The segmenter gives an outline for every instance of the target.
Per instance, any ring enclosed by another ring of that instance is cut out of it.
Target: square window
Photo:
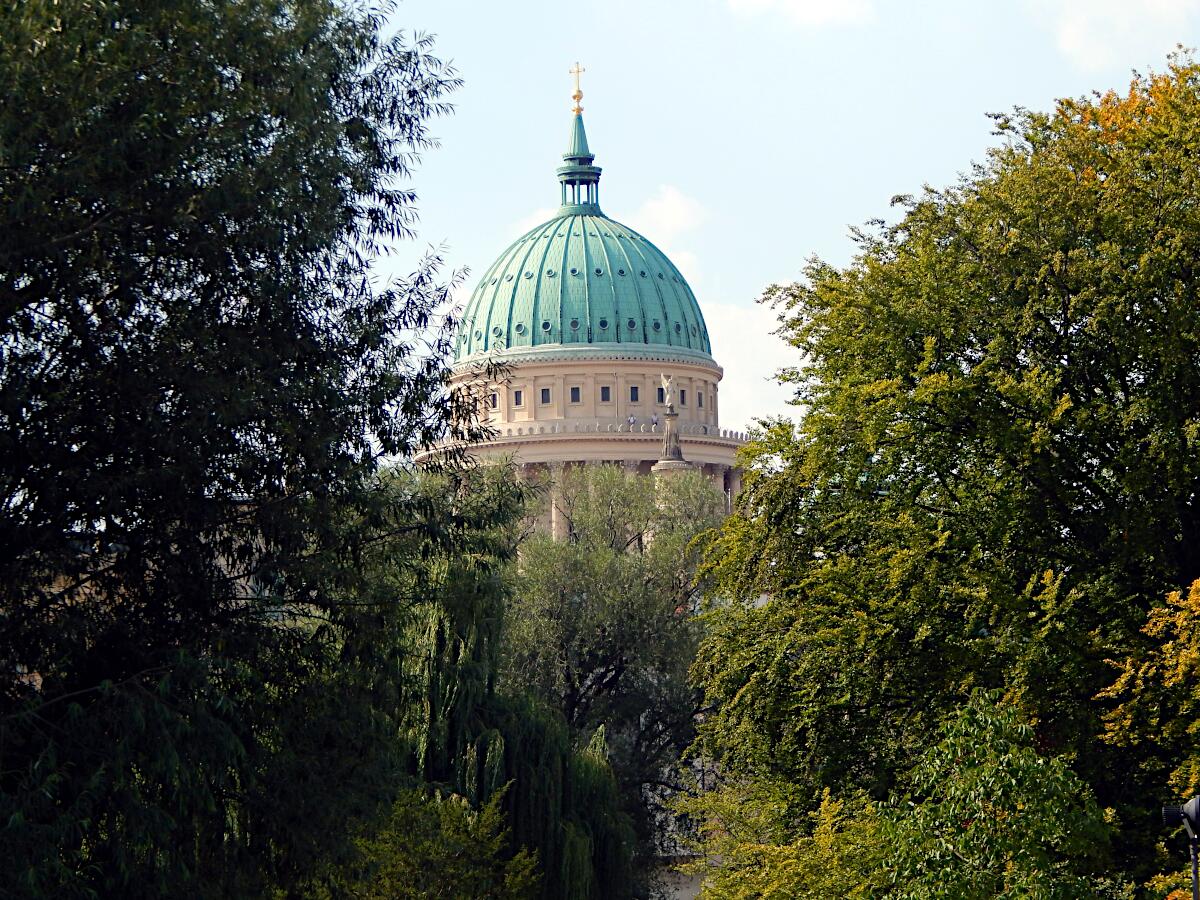
[[[611,402],[611,386],[605,385],[600,387],[600,402]]]
[[[639,402],[639,386],[630,386],[630,402],[635,403]]]
[[[513,395],[513,406],[519,407],[523,405],[523,390],[514,390]]]
[[[663,387],[659,387],[657,390],[657,404],[665,404],[665,391]]]
[[[543,404],[549,404],[551,401],[551,390],[548,388],[542,388],[540,391],[540,402]]]
[[[570,389],[570,403],[581,403],[581,388],[578,386],[572,386]]]
[[[681,406],[686,405],[686,390],[682,389],[679,392],[679,401]]]
[[[498,394],[494,392],[490,394],[489,402],[491,409],[498,409]]]
[[[704,396],[703,392],[697,392],[697,404],[699,408],[703,408],[704,404]]]

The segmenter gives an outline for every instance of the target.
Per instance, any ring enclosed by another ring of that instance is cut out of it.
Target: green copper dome
[[[562,188],[562,205],[555,216],[514,241],[484,273],[465,308],[455,352],[456,364],[491,355],[510,360],[567,356],[578,358],[669,358],[713,364],[707,330],[698,303],[682,274],[658,248],[638,233],[604,215],[597,202],[600,168],[593,166],[581,115],[575,114],[565,164],[556,171]]]

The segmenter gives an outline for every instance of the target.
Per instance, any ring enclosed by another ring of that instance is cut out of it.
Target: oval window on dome
[[[621,269],[618,269],[618,275],[621,276],[625,276],[625,271],[623,268],[619,268]]]
[[[665,278],[664,277],[664,274],[661,272],[658,273],[658,278],[661,279]]]
[[[608,328],[609,324],[608,320],[605,318],[601,318],[598,323],[600,329],[605,330]]]
[[[523,274],[526,279],[530,279],[533,277],[533,273],[531,271],[527,271]]]
[[[498,280],[497,278],[493,278],[491,281],[491,284],[494,285],[496,284]]]
[[[502,336],[503,332],[503,328],[497,325],[493,327],[492,332],[494,336],[498,337]]]
[[[512,282],[514,276],[512,274],[508,274],[506,277],[506,281]]]
[[[693,326],[690,326],[690,332],[693,337],[697,336],[697,329],[695,325],[691,325]]]
[[[647,273],[644,269],[639,272],[640,277],[644,278],[647,277]]]
[[[674,326],[674,329],[676,333],[680,333],[682,331],[682,327],[680,323],[676,322]]]
[[[655,320],[652,325],[653,329],[656,331],[661,331],[661,324],[659,321]]]
[[[544,320],[542,323],[542,330],[548,333],[551,329],[551,322],[548,320]]]
[[[515,330],[517,334],[524,334],[526,329],[523,323],[519,323],[515,325]]]
[[[556,274],[554,269],[551,268],[546,270],[547,277],[553,278]]]
[[[630,330],[636,330],[637,324],[634,319],[630,318],[627,322],[627,328]]]
[[[570,322],[570,326],[572,330],[577,330],[580,324],[578,319],[572,319]]]
[[[578,275],[579,273],[578,269],[576,267],[572,267],[570,270],[570,274],[573,275]]]
[[[482,339],[482,331],[477,329],[474,333],[474,337],[477,341]]]
[[[594,269],[594,271],[597,276],[602,276],[603,272],[601,268],[598,267]]]
[[[677,283],[679,282],[679,280],[678,276],[673,275],[672,278],[673,281]]]

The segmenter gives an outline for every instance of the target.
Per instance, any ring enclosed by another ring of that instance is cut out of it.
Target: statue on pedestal
[[[658,465],[665,464],[679,466],[690,467],[684,459],[680,445],[677,424],[678,414],[674,407],[674,398],[673,377],[660,375],[666,406],[662,455]]]

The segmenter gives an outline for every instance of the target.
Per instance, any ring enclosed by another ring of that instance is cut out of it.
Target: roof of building
[[[455,363],[467,363],[490,355],[509,361],[548,355],[587,358],[669,358],[713,364],[708,334],[701,310],[684,277],[660,249],[638,233],[603,214],[598,203],[599,170],[589,149],[580,108],[574,113],[565,164],[556,173],[561,184],[562,204],[554,217],[515,240],[484,273],[466,306],[455,350]]]

